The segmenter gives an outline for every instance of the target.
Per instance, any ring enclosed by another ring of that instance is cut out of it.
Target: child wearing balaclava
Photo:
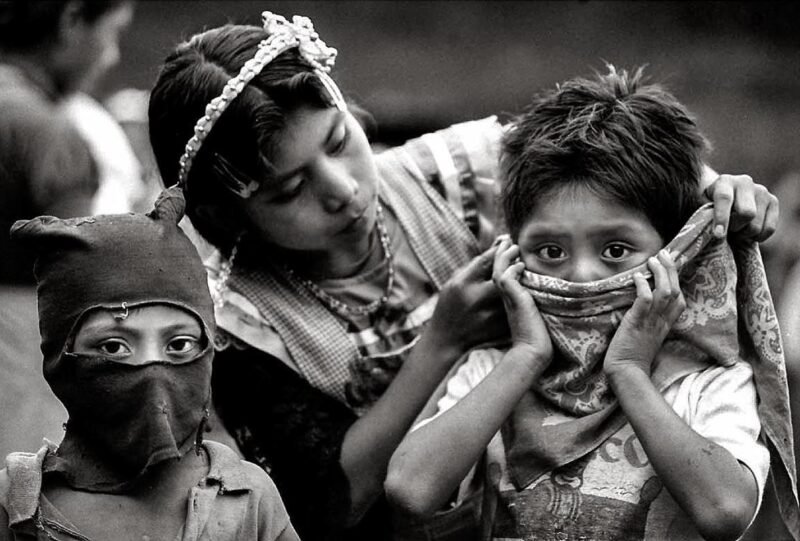
[[[11,236],[37,256],[35,266],[45,378],[69,414],[62,442],[57,446],[47,440],[38,453],[11,453],[0,475],[0,539],[146,539],[219,540],[231,539],[288,540],[298,539],[276,488],[263,470],[240,459],[227,445],[201,440],[209,414],[214,325],[213,308],[204,268],[195,248],[177,225],[184,212],[184,199],[178,188],[165,191],[149,214],[112,215],[63,220],[46,216],[14,224]]]

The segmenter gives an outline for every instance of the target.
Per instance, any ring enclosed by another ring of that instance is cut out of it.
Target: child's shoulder
[[[226,492],[238,491],[277,492],[277,489],[268,474],[260,467],[243,459],[232,449],[226,445],[215,441],[205,440],[203,445],[208,453],[210,464],[208,478],[217,481]]]
[[[208,453],[210,465],[208,479],[219,484],[219,495],[230,495],[245,494],[248,501],[248,509],[258,509],[255,515],[248,513],[249,518],[245,520],[253,529],[253,535],[258,532],[259,539],[277,539],[287,532],[293,532],[288,514],[282,499],[275,484],[266,472],[258,466],[242,459],[229,446],[213,441],[205,441],[204,446]]]

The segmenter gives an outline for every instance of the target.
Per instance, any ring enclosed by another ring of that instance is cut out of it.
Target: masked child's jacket
[[[273,483],[257,466],[241,460],[231,449],[215,442],[206,442],[202,445],[209,457],[209,472],[203,481],[191,489],[186,521],[174,541],[237,541],[243,539],[266,541],[276,540],[289,525],[289,518]],[[0,472],[0,506],[8,515],[11,534],[13,540],[62,541],[89,541],[41,492],[44,461],[56,448],[48,442],[36,453],[12,453],[6,460],[7,469]],[[225,527],[236,523],[237,528]]]
[[[495,538],[550,538],[555,534],[594,539],[697,539],[696,531],[662,485],[615,400],[601,369],[606,350],[619,322],[636,297],[632,274],[648,270],[644,266],[598,282],[576,284],[527,272],[522,281],[534,297],[554,342],[555,358],[533,389],[525,395],[487,451],[487,472],[500,471],[489,482],[496,487],[499,498],[484,506],[483,519],[492,521]],[[764,488],[772,454],[772,474],[788,530],[798,532],[794,461],[787,387],[779,331],[757,248],[754,244],[731,246],[711,236],[712,209],[701,208],[668,246],[681,270],[681,287],[688,304],[654,362],[653,381],[677,414],[697,432],[725,448],[755,474],[760,495]],[[496,349],[475,350],[447,385],[447,393],[439,402],[439,414],[453,405],[490,372],[504,353]],[[475,477],[462,483],[462,498],[486,480]]]

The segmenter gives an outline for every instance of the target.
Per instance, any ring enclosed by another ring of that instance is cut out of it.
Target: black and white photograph
[[[800,541],[800,3],[786,1],[564,0],[0,0],[0,541]]]

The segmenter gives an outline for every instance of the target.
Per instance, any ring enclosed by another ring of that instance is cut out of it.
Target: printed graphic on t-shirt
[[[494,539],[524,539],[529,541],[605,540],[679,539],[694,538],[693,529],[674,503],[657,476],[631,426],[627,425],[590,454],[540,477],[519,493],[510,486],[501,486],[500,496],[501,500],[495,521]]]

